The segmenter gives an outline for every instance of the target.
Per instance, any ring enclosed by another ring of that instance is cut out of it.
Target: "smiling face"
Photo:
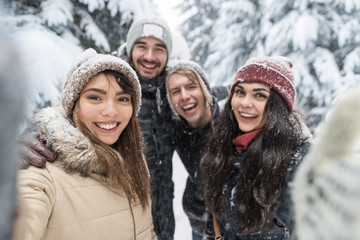
[[[267,102],[270,95],[270,87],[264,84],[260,83],[239,83],[234,90],[234,94],[231,101],[231,105],[240,130],[245,133],[253,131],[262,128],[265,124],[267,120],[267,114],[265,114],[265,107]]]
[[[167,58],[167,50],[165,44],[159,40],[151,37],[145,37],[137,40],[134,45],[132,51],[132,61],[135,69],[138,74],[143,77],[148,79],[152,79],[160,75],[164,69],[166,64]]]
[[[101,73],[92,78],[86,85],[83,90],[78,101],[79,119],[99,140],[106,144],[110,145],[116,142],[122,132],[130,121],[133,110],[131,95],[124,92],[117,82],[113,75]]]
[[[185,119],[192,128],[196,128],[204,126],[208,122],[210,121],[212,113],[210,108],[206,106],[206,101],[201,87],[197,78],[194,76],[190,78],[182,74],[175,73],[170,76],[168,80],[168,90],[171,102],[175,110],[179,115]]]

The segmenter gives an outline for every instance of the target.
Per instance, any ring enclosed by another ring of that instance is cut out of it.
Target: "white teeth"
[[[157,66],[155,65],[149,65],[143,64],[144,67],[149,68],[155,68]]]
[[[98,124],[100,123],[96,124],[99,125],[97,126],[103,129],[109,130],[115,128],[117,125],[117,123],[109,124]]]
[[[194,107],[196,105],[194,104],[189,104],[185,106],[183,106],[184,111],[185,110],[187,110]]]
[[[241,113],[241,116],[249,118],[254,117],[258,116],[256,115],[249,114],[243,113]]]

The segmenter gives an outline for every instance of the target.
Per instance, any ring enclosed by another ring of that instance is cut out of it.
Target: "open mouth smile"
[[[153,69],[157,67],[157,65],[152,65],[144,64],[140,64],[145,68]]]
[[[160,64],[156,62],[152,62],[140,61],[139,64],[144,68],[148,69],[153,70],[159,67]]]
[[[196,107],[196,104],[194,103],[190,103],[192,104],[188,104],[182,107],[182,110],[186,112],[188,112],[192,110]]]
[[[250,120],[257,118],[259,116],[256,114],[242,113],[240,113],[240,116],[245,119]]]
[[[112,131],[117,129],[117,128],[120,124],[119,122],[111,123],[95,123],[97,122],[93,123],[99,128],[104,131]]]

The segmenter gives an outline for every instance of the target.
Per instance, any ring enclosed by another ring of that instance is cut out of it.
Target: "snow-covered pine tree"
[[[296,87],[298,91],[297,106],[304,112],[313,128],[319,123],[334,99],[347,87],[354,84],[360,84],[360,2],[355,0],[303,0],[281,1],[274,0],[260,1],[255,0],[193,1],[188,0],[185,4],[181,5],[183,14],[187,17],[184,23],[183,34],[187,39],[195,59],[203,65],[209,76],[212,84],[220,84],[229,83],[237,69],[251,56],[270,55],[282,55],[290,57],[294,61],[296,80]]]
[[[185,21],[181,25],[181,30],[186,39],[188,43],[190,43],[192,55],[194,60],[200,63],[204,63],[207,57],[210,53],[209,45],[213,38],[212,25],[214,20],[218,18],[217,10],[216,6],[220,4],[221,0],[185,0],[177,7],[181,8],[183,13],[187,16]]]
[[[344,0],[341,1],[331,0],[326,1],[322,0],[311,1],[299,0],[294,2],[292,9],[294,26],[291,30],[291,35],[292,39],[289,42],[290,46],[288,55],[294,60],[296,77],[298,81],[297,87],[298,93],[298,102],[307,114],[311,123],[316,126],[327,112],[333,101],[337,97],[347,88],[353,85],[360,84],[360,2],[354,0],[350,1]]]
[[[25,16],[29,14],[35,16],[41,25],[54,32],[59,36],[66,37],[72,36],[78,40],[83,49],[91,47],[101,52],[110,52],[115,49],[126,40],[126,35],[134,16],[130,9],[121,9],[121,5],[124,1],[111,0],[107,1],[101,0],[34,0],[30,1],[18,0],[3,0],[14,12],[16,16]]]
[[[29,116],[32,110],[52,104],[57,104],[59,93],[67,71],[76,56],[85,49],[91,47],[102,53],[108,53],[116,49],[125,41],[128,29],[135,17],[154,13],[152,0],[145,1],[139,0],[0,0],[0,25],[9,35],[21,53],[25,66],[25,70],[29,83]]]

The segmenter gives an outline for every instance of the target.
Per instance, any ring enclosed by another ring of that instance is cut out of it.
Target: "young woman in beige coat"
[[[25,209],[20,211],[16,230],[24,231],[25,239],[95,239],[156,239],[153,229],[151,210],[149,175],[143,153],[141,133],[136,116],[139,110],[141,95],[140,87],[136,74],[127,63],[116,57],[97,53],[91,48],[81,54],[69,72],[62,92],[60,106],[43,109],[35,115],[35,124],[40,132],[47,136],[47,143],[56,153],[57,159],[52,163],[47,163],[45,168],[30,167],[19,172],[19,197]]]

